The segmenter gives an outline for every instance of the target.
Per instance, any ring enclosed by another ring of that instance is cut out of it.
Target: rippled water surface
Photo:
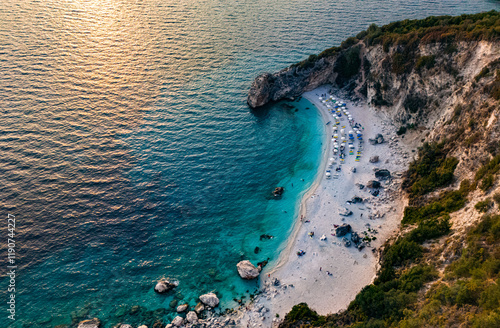
[[[242,282],[236,274],[235,263],[244,258],[257,262],[270,258],[272,266],[290,231],[301,195],[313,181],[320,158],[323,125],[313,106],[304,100],[290,104],[279,104],[254,113],[245,104],[246,93],[254,77],[260,72],[277,70],[342,41],[373,23],[382,24],[405,18],[422,18],[429,15],[470,13],[500,8],[496,1],[413,0],[348,0],[330,1],[321,0],[147,1],[26,1],[14,0],[0,2],[0,206],[3,217],[10,213],[17,217],[16,243],[18,271],[16,278],[17,320],[13,323],[6,319],[6,307],[2,305],[0,327],[54,327],[97,315],[108,328],[119,322],[153,324],[156,320],[172,318],[174,302],[188,302],[195,306],[197,295],[215,290],[222,299],[222,309],[235,306],[234,298],[248,297],[257,287],[254,282]],[[2,263],[0,283],[0,305],[8,299],[5,257],[7,224],[0,226]],[[154,281],[162,277],[172,277],[181,281],[176,293],[161,297],[153,292]],[[287,189],[282,200],[274,200],[270,191],[279,184]],[[264,233],[276,236],[271,240],[259,240]]]

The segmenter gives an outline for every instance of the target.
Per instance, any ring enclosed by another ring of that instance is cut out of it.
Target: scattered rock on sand
[[[380,169],[375,171],[375,177],[379,179],[384,180],[390,178],[391,174],[390,173],[387,169]]]
[[[379,181],[371,180],[370,180],[367,185],[368,188],[379,188],[381,187],[381,183]]]
[[[183,325],[184,323],[184,319],[182,317],[178,316],[177,316],[172,320],[172,324],[175,326],[179,327]]]
[[[161,294],[164,293],[171,291],[173,289],[178,286],[179,283],[176,281],[171,281],[167,279],[161,279],[156,285],[154,289],[155,291],[156,292]]]
[[[181,304],[183,305],[179,305],[176,310],[179,313],[183,312],[187,310],[189,306],[188,304]]]
[[[250,280],[258,277],[260,273],[260,270],[256,267],[249,261],[247,260],[243,260],[245,261],[240,261],[237,265],[238,274],[239,274],[241,278]]]
[[[376,144],[380,144],[384,143],[384,139],[382,135],[381,134],[377,134],[375,138],[373,139],[369,139],[370,144],[374,145]]]
[[[337,237],[341,237],[351,232],[352,230],[351,226],[348,224],[342,224],[342,225],[336,228],[335,232]]]
[[[200,300],[203,304],[213,308],[217,306],[219,304],[219,300],[217,296],[213,293],[209,293],[207,294],[201,295],[199,298]]]
[[[78,328],[97,328],[100,326],[100,322],[99,319],[95,318],[93,318],[93,319],[81,321],[78,326]]]
[[[339,215],[344,216],[348,216],[353,214],[353,212],[346,208],[339,210]]]
[[[379,156],[372,156],[369,160],[370,163],[375,163],[379,162]]]
[[[186,316],[186,320],[190,323],[196,323],[198,321],[198,317],[196,313],[193,311],[189,311],[191,312],[188,312]]]

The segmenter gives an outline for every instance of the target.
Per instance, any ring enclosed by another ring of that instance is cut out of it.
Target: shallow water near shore
[[[234,267],[239,260],[248,259],[255,263],[269,258],[273,266],[290,232],[302,195],[313,182],[321,156],[324,126],[315,108],[306,100],[274,104],[257,112],[249,110],[244,100],[252,79],[260,72],[280,69],[338,43],[373,23],[382,24],[405,18],[422,18],[429,15],[470,13],[500,8],[496,1],[364,1],[361,8],[358,1],[272,1],[190,2],[166,1],[55,1],[27,2],[14,0],[0,4],[0,62],[3,68],[0,77],[0,153],[0,204],[3,215],[14,214],[17,220],[16,239],[19,265],[16,280],[17,320],[12,323],[0,316],[0,327],[52,327],[98,316],[108,328],[121,321],[134,325],[172,318],[174,302],[195,305],[198,295],[215,290],[222,299],[222,309],[236,305],[235,298],[248,297],[258,288],[256,282],[241,281]],[[181,281],[177,292],[164,296],[154,294],[152,287],[160,277],[170,277]],[[0,271],[0,302],[8,298],[6,271]],[[277,185],[286,187],[282,200],[274,199],[271,192]],[[259,240],[262,233],[275,236],[270,240]],[[1,236],[7,236],[6,225],[0,227]],[[6,244],[0,243],[0,251],[5,254]]]

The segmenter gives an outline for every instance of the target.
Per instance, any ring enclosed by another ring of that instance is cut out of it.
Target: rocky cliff
[[[381,251],[381,265],[375,281],[360,292],[345,311],[327,316],[320,316],[303,303],[295,306],[279,326],[285,328],[309,326],[320,327],[500,327],[500,31],[500,13],[490,12],[456,17],[432,17],[422,20],[396,22],[382,27],[374,26],[341,44],[274,74],[262,74],[252,83],[247,102],[253,109],[269,102],[298,96],[321,85],[329,84],[353,97],[366,102],[392,120],[402,141],[419,147],[418,156],[406,173],[403,185],[409,200],[402,219],[402,229]]]

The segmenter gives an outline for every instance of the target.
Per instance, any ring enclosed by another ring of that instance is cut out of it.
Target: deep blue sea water
[[[277,70],[333,45],[374,23],[381,24],[405,18],[422,18],[430,15],[471,13],[500,8],[497,1],[411,0],[353,0],[179,1],[175,0],[153,1],[27,1],[13,0],[0,3],[0,209],[5,222],[0,227],[0,327],[51,327],[97,316],[109,327],[120,321],[135,325],[173,317],[172,301],[195,303],[198,295],[215,290],[222,300],[222,309],[235,306],[234,298],[247,297],[257,289],[256,282],[244,282],[236,275],[235,264],[243,258],[256,262],[271,258],[271,267],[291,230],[301,196],[314,179],[320,159],[324,129],[318,113],[309,102],[278,103],[263,110],[251,111],[245,104],[246,92],[257,73]],[[16,322],[7,320],[8,279],[6,258],[7,216],[16,215],[17,274],[16,279]],[[177,292],[166,296],[155,295],[152,287],[161,276],[180,280]],[[277,186],[286,186],[282,200],[275,200],[270,193]],[[272,240],[259,240],[263,233],[275,236]]]

